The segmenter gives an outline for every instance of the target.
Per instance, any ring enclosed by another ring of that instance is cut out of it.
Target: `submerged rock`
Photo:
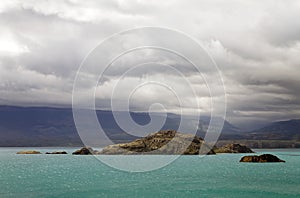
[[[75,151],[76,152],[71,153],[74,155],[93,155],[95,151],[90,147],[84,147],[80,149]]]
[[[205,143],[204,140],[196,136],[189,134],[185,134],[177,132],[174,130],[164,130],[149,135],[143,138],[127,143],[120,144],[110,145],[106,147],[101,151],[97,152],[97,154],[174,154],[178,155],[182,154],[186,155],[207,154],[216,154],[210,147],[210,146]]]
[[[67,152],[65,151],[57,151],[53,152],[47,152],[44,154],[67,154]]]
[[[269,154],[265,154],[261,155],[258,156],[256,155],[250,156],[245,156],[241,158],[240,162],[252,162],[256,163],[273,162],[285,162],[285,161],[280,159],[276,156]]]
[[[30,151],[20,151],[15,154],[41,154],[41,152],[32,150],[28,150]]]
[[[251,149],[244,145],[236,144],[228,144],[224,146],[219,148],[215,148],[214,151],[217,153],[254,153]]]

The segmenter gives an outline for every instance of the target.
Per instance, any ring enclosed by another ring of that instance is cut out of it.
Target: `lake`
[[[246,154],[225,154],[211,155],[203,157],[195,156],[182,156],[169,165],[155,171],[137,173],[133,173],[116,170],[102,163],[93,156],[74,156],[70,154],[78,148],[0,148],[0,197],[120,197],[252,197],[300,197],[300,149],[288,149],[256,150],[259,153],[267,153],[274,154],[287,162],[285,163],[239,163],[239,159]],[[43,152],[50,151],[63,150],[67,151],[69,155],[16,155],[16,151],[33,149]],[[158,156],[151,156],[154,162]],[[141,157],[139,156],[129,156],[132,157]]]

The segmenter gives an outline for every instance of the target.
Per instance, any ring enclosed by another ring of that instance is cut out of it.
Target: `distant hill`
[[[69,146],[82,144],[78,135],[75,128],[73,120],[72,113],[70,109],[64,109],[54,108],[40,107],[28,108],[9,106],[0,106],[0,146],[49,146],[64,145]]]
[[[256,130],[252,131],[246,131],[226,133],[222,133],[220,138],[218,139],[223,140],[291,140],[295,140],[299,141],[300,139],[300,120],[296,119],[291,120],[274,122],[269,124],[268,125]]]
[[[73,119],[72,108],[34,107],[0,106],[0,146],[82,146],[81,140],[77,132]],[[219,139],[224,141],[233,140],[237,141],[244,140],[254,141],[257,140],[282,140],[286,141],[295,140],[300,140],[300,120],[292,120],[276,122],[270,124],[260,129],[253,131],[241,131],[225,119],[222,133]],[[96,112],[99,121],[106,134],[113,143],[127,142],[137,139],[138,137],[125,133],[118,125],[114,119],[113,113],[110,111],[97,110]],[[199,122],[197,136],[204,137],[210,121],[210,117],[206,116],[201,116],[199,121],[193,116],[188,119],[188,124],[191,128],[180,132],[191,133],[197,122]],[[166,122],[162,130],[170,129],[177,130],[180,122],[180,115],[168,113],[166,118]],[[150,122],[150,116],[146,113],[140,113],[130,112],[132,119],[139,124],[144,125]],[[163,116],[161,113],[154,116]],[[99,143],[97,138],[95,143]],[[103,142],[104,146],[107,143]],[[221,120],[222,118],[216,118]],[[90,130],[94,130],[92,127]]]
[[[77,133],[73,118],[72,109],[68,108],[36,107],[0,106],[0,146],[81,146],[82,143]],[[100,123],[106,134],[114,143],[131,141],[139,137],[125,133],[118,125],[115,121],[111,111],[107,111],[97,110],[97,115]],[[167,114],[166,122],[162,129],[172,129],[177,130],[180,122],[180,116],[175,114]],[[150,120],[148,113],[136,113],[132,112],[130,113],[134,121],[140,124],[147,124]],[[203,137],[210,121],[210,117],[201,116],[199,127],[197,134],[198,135]],[[225,121],[222,133],[227,134],[234,134],[238,133],[238,129],[227,121]],[[191,128],[199,121],[192,117],[189,120]],[[155,116],[162,116],[158,114]],[[190,132],[188,129],[186,133]]]
[[[249,139],[253,139],[254,140],[258,139],[263,140],[300,140],[300,120],[298,119],[293,119],[291,120],[274,122],[260,129],[247,133],[246,137]]]

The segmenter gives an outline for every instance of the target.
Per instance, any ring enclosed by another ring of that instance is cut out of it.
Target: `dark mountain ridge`
[[[76,129],[73,118],[72,109],[68,108],[35,107],[0,106],[0,146],[81,146],[83,145]],[[244,132],[225,120],[222,132],[219,140],[299,140],[300,128],[300,120],[292,120],[275,122],[260,129],[254,131]],[[115,143],[128,142],[140,137],[131,135],[123,131],[116,122],[111,111],[97,110],[96,112],[99,121],[107,136]],[[199,121],[197,135],[200,137],[204,137],[210,121],[210,116],[201,116],[199,120],[193,117],[189,119],[191,129],[183,132],[189,133],[193,130],[193,126]],[[170,129],[177,130],[180,122],[180,116],[172,113],[167,113],[166,122],[161,130],[165,130]],[[133,120],[139,124],[144,125],[150,122],[150,116],[146,113],[141,113],[131,112],[130,114]],[[162,116],[164,115],[158,114],[154,116]]]
[[[72,109],[70,108],[35,107],[0,106],[0,146],[81,146],[82,143],[76,129],[73,118]],[[140,137],[125,133],[116,122],[111,111],[97,110],[96,112],[99,121],[107,136],[115,143],[132,141]],[[171,129],[175,130],[178,129],[180,121],[180,116],[172,113],[168,113],[162,130]],[[150,116],[146,113],[129,112],[132,118],[138,124],[144,125],[150,122]],[[197,135],[204,136],[206,130],[209,124],[210,118],[206,116],[201,116],[197,133]],[[226,121],[224,122],[223,133],[237,133],[237,128]],[[184,132],[189,133],[194,130],[193,127],[198,120],[192,117],[189,120],[191,128]],[[154,116],[162,116],[164,115],[158,114]]]
[[[289,120],[281,121],[274,122],[266,126],[254,131],[247,133],[247,137],[250,139],[255,139],[282,140],[300,140],[300,119],[293,119]]]

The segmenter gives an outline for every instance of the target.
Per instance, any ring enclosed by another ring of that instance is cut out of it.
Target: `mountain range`
[[[0,106],[0,146],[81,146],[82,142],[77,132],[74,122],[71,108],[33,107]],[[241,139],[246,140],[300,140],[300,120],[295,120],[275,122],[255,131],[242,131],[237,127],[225,120],[220,140],[237,140]],[[109,138],[115,143],[131,141],[140,137],[125,133],[116,122],[111,111],[97,110],[96,112],[99,122]],[[200,120],[196,120],[192,116],[189,120],[191,126],[199,121],[197,136],[204,137],[211,118],[207,116],[201,116]],[[166,117],[166,121],[162,129],[178,129],[180,121],[180,116],[175,114],[168,113]],[[150,122],[150,116],[146,113],[140,113],[130,112],[132,119],[139,124],[144,125]],[[184,132],[189,133],[189,129]],[[163,116],[159,114],[154,116]]]

